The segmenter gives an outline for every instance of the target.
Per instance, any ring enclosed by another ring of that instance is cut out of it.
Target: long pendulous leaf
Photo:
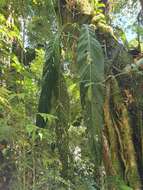
[[[93,29],[87,25],[83,25],[80,35],[79,39],[77,52],[78,54],[77,58],[78,62],[80,78],[80,84],[81,102],[84,112],[85,123],[87,127],[88,131],[90,147],[92,148],[92,152],[94,156],[94,158],[97,164],[101,163],[102,156],[101,155],[102,151],[101,146],[102,148],[101,137],[101,132],[103,125],[103,115],[104,93],[104,88],[103,84],[104,78],[104,57],[102,51],[101,45],[100,44],[96,39],[95,33]]]
[[[50,42],[48,45],[46,53],[46,61],[43,70],[42,83],[41,92],[39,100],[38,109],[38,113],[50,113],[51,109],[51,105],[53,95],[57,96],[56,94],[58,82],[58,67],[60,59],[58,56],[59,56],[58,52],[57,44],[54,45]],[[37,114],[36,121],[36,125],[42,128],[44,128],[45,127],[47,122],[44,119],[40,114]]]

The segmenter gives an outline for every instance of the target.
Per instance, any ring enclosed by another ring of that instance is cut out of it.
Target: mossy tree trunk
[[[106,170],[109,174],[118,176],[121,179],[128,185],[136,190],[140,189],[141,187],[141,183],[136,160],[136,154],[133,141],[132,138],[132,128],[131,128],[129,115],[123,99],[117,82],[115,78],[111,78],[107,85],[108,96],[106,96],[105,109],[104,108],[105,114],[105,135],[107,139],[108,145],[109,163],[106,162]],[[111,164],[112,168],[108,168]]]

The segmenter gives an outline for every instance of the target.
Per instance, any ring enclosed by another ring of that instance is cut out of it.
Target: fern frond
[[[8,109],[9,111],[10,108],[9,95],[10,92],[5,88],[4,87],[0,87],[0,107],[1,105],[4,109]]]

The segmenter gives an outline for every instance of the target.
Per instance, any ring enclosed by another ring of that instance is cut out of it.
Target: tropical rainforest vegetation
[[[0,0],[0,190],[143,190],[143,57],[143,47],[142,43],[143,35],[143,0],[133,0],[20,0]]]

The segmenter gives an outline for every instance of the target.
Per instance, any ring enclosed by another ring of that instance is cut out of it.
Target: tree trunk
[[[109,154],[111,158],[110,163],[113,167],[111,171],[110,172],[112,176],[115,172],[120,179],[125,181],[125,183],[136,190],[140,189],[141,187],[140,176],[139,176],[137,164],[136,159],[136,155],[133,142],[132,139],[132,130],[130,126],[130,119],[125,105],[124,104],[122,96],[120,92],[119,87],[115,78],[112,78],[108,83],[107,90],[109,91],[110,88],[110,92],[106,98],[107,98],[105,105],[105,125],[106,137],[109,144]],[[106,167],[106,171],[109,172],[109,163]]]

